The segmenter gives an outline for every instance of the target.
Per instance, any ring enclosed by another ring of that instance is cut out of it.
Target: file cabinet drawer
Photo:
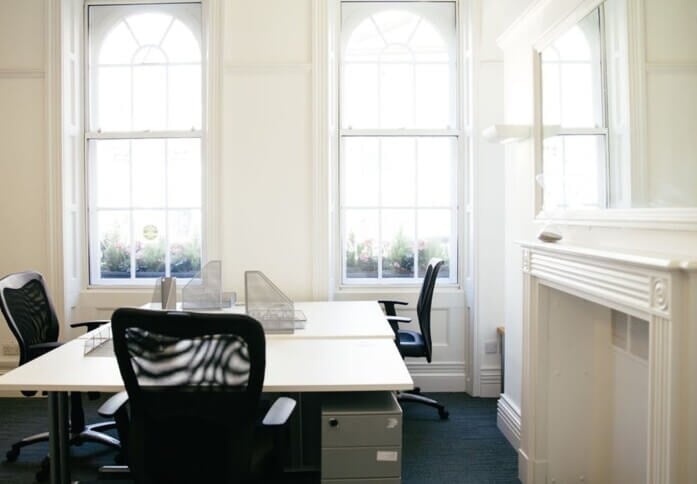
[[[322,415],[322,447],[379,446],[402,446],[402,420],[401,415],[393,414],[350,416],[346,415]]]
[[[399,479],[401,475],[401,447],[355,447],[351,448],[322,448],[321,474],[323,480],[335,478],[347,479],[354,478],[359,479],[388,477]]]

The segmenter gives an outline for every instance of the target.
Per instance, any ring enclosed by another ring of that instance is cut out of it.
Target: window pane
[[[380,74],[380,128],[414,128],[414,67],[407,64],[388,64],[381,67]]]
[[[165,201],[165,180],[163,175],[166,171],[165,164],[165,140],[158,139],[131,140],[132,159],[133,163],[133,191],[132,206],[138,208],[163,208]]]
[[[201,146],[200,139],[172,139],[167,141],[168,181],[168,207],[200,208],[202,203],[201,186]]]
[[[183,278],[193,277],[201,268],[201,243],[199,235],[201,231],[200,211],[196,210],[179,210],[171,212],[169,216],[170,239],[170,267],[171,275],[177,277]]]
[[[161,130],[166,129],[167,113],[167,69],[163,66],[138,65],[133,67],[133,129],[138,131],[147,130]]]
[[[378,27],[383,37],[388,44],[408,44],[421,19],[420,17],[405,9],[391,8],[373,15],[373,20]]]
[[[343,68],[344,81],[341,90],[342,99],[341,112],[343,120],[342,126],[348,128],[374,128],[379,126],[378,112],[379,108],[378,85],[378,66],[369,64],[345,64]]]
[[[131,129],[131,72],[130,67],[98,67],[97,72],[97,84],[93,87],[96,98],[91,99],[94,104],[91,127],[93,130],[112,131],[123,131]]]
[[[94,174],[94,184],[91,188],[96,196],[96,207],[101,208],[125,208],[130,206],[131,193],[130,156],[130,145],[128,140],[92,140],[89,145],[90,157],[92,161],[92,170]]]
[[[544,140],[543,151],[544,195],[544,206],[546,210],[570,206],[591,208],[604,206],[604,192],[602,188],[605,184],[603,176],[606,159],[605,135],[567,135],[548,138]]]
[[[455,14],[454,3],[411,3],[407,2],[361,3],[342,3],[342,77],[341,82],[342,104],[342,127],[358,129],[382,128],[387,129],[416,128],[444,129],[456,126],[456,45]]]
[[[436,209],[418,210],[418,277],[424,277],[426,268],[431,258],[436,258],[443,259],[444,263],[441,267],[438,277],[448,278],[450,274],[450,254],[452,227],[453,214],[451,210]]]
[[[416,138],[380,138],[381,151],[381,181],[382,205],[388,207],[409,206],[413,207],[416,201]]]
[[[99,248],[99,272],[101,278],[110,279],[117,279],[130,278],[131,260],[130,227],[128,212],[105,210],[99,212],[97,219],[97,229]]]
[[[164,211],[143,211],[139,210],[133,212],[136,274],[136,278],[149,278],[165,276],[166,229]]]
[[[165,5],[126,5],[90,6],[90,68],[92,77],[90,81],[92,108],[91,129],[106,131],[186,129],[201,129],[201,96],[200,5],[189,4]]]
[[[192,29],[179,20],[175,20],[168,31],[161,45],[162,49],[165,51],[170,62],[177,63],[200,63],[201,57],[199,41],[193,34]]]
[[[346,210],[344,219],[346,270],[346,278],[378,278],[378,210]]]
[[[414,278],[414,250],[415,210],[382,210],[382,262],[383,278]]]
[[[172,16],[164,13],[154,12],[144,9],[136,15],[131,15],[127,17],[126,21],[135,38],[140,45],[159,45],[162,41],[173,20]]]
[[[597,9],[544,49],[541,55],[542,65],[542,76],[543,120],[546,125],[558,125],[569,128],[604,127],[602,80],[602,62],[599,12]]]
[[[441,207],[452,206],[455,202],[457,163],[457,138],[445,137],[434,138],[422,137],[417,139],[417,173],[417,200],[419,206],[437,206]]]
[[[112,64],[113,65],[130,65],[133,54],[139,47],[125,22],[119,22],[109,33],[100,47],[98,52],[94,53],[100,65]]]
[[[201,121],[202,117],[201,110],[201,70],[200,66],[190,66],[171,66],[169,69],[168,85],[169,89],[168,110],[168,129],[176,130],[201,129]]]
[[[416,66],[415,75],[415,127],[420,128],[455,128],[454,111],[449,103],[453,97],[451,93],[455,87],[451,85],[451,78],[450,67],[446,64],[429,64]]]
[[[351,137],[343,139],[343,155],[341,159],[342,172],[341,176],[343,207],[378,206],[379,166],[379,139],[372,137]]]

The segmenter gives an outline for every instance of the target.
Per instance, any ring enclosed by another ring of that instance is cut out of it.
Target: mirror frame
[[[684,230],[697,231],[697,207],[625,208],[571,209],[561,208],[547,211],[543,207],[543,188],[533,179],[535,192],[534,199],[535,222],[546,224],[595,226],[604,227],[619,227],[670,230]],[[557,38],[606,1],[604,0],[585,0],[568,15],[560,18],[533,43],[534,53],[533,67],[534,103],[534,121],[532,135],[534,150],[534,174],[541,174],[543,165],[542,154],[543,134],[542,99],[541,52]],[[644,25],[645,14],[642,2],[628,2],[630,23],[637,30]],[[644,130],[645,106],[639,106],[637,112],[632,116],[631,129],[633,133],[640,133]],[[639,161],[640,167],[645,161],[642,156],[646,151],[645,136],[632,136],[632,153],[641,153]],[[630,84],[641,93],[645,88],[645,81],[639,76],[630,74]],[[631,62],[633,56],[643,56],[645,52],[645,44],[642,38],[629,53]]]

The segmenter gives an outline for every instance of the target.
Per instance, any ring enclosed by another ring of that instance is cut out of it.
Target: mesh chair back
[[[430,260],[425,273],[417,304],[417,315],[420,327],[420,331],[423,336],[426,347],[426,357],[428,362],[431,363],[432,351],[431,324],[430,325],[432,299],[439,270],[443,263],[441,259],[434,258]]]
[[[123,309],[117,309],[112,318],[114,350],[129,398],[131,413],[131,425],[129,435],[130,466],[136,481],[141,483],[238,482],[246,476],[250,468],[255,420],[265,371],[265,342],[263,329],[256,320],[241,314],[204,314]]]
[[[32,345],[57,341],[59,333],[59,323],[53,306],[46,289],[44,280],[41,274],[29,271],[11,274],[0,280],[0,308],[19,346],[20,357],[19,364],[23,364],[30,360],[33,356],[29,348]]]

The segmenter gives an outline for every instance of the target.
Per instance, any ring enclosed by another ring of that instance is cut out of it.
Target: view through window
[[[92,284],[134,283],[162,276],[191,277],[201,266],[202,230],[201,157],[202,115],[201,4],[89,5],[88,66],[88,83],[86,141],[90,263],[90,280]]]
[[[439,276],[457,282],[458,214],[458,179],[460,130],[458,124],[458,80],[456,6],[455,2],[343,2],[342,7],[339,100],[340,121],[339,188],[343,283],[414,282],[423,275],[430,258],[438,257],[446,260]]]

